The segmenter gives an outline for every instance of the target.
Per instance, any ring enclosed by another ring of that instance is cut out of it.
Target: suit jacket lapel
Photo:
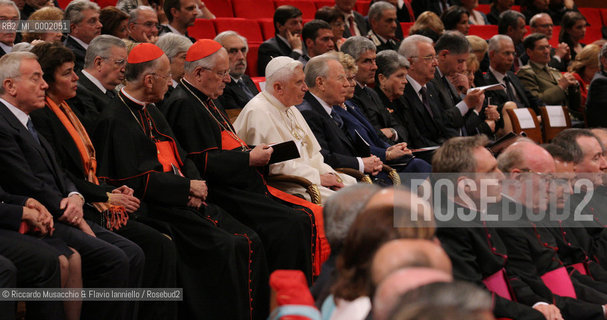
[[[310,104],[313,109],[332,124],[334,124],[335,130],[337,132],[338,136],[350,149],[354,150],[351,140],[346,135],[342,129],[337,126],[334,121],[332,117],[328,114],[320,103],[311,93],[307,92],[305,98]]]
[[[528,99],[527,98],[525,90],[519,79],[513,72],[509,71],[508,70],[507,74],[510,79],[513,86],[519,99],[525,106],[530,107],[530,103]]]

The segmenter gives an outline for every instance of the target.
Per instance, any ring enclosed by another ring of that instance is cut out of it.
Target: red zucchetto
[[[142,43],[135,46],[130,52],[128,56],[127,62],[130,64],[134,64],[152,61],[161,57],[164,53],[159,47],[153,44],[149,43]]]
[[[189,49],[186,54],[185,60],[189,62],[196,61],[209,56],[221,49],[222,45],[213,40],[209,39],[200,39],[193,44]]]

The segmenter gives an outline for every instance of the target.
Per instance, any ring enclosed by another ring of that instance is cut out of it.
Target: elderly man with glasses
[[[141,43],[155,43],[158,39],[159,30],[161,29],[161,25],[159,23],[156,11],[152,8],[148,6],[140,6],[131,12],[127,28],[129,33],[129,40]]]

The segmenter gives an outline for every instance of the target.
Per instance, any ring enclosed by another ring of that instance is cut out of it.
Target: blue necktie
[[[339,128],[342,128],[344,124],[343,120],[340,115],[335,112],[334,109],[334,108],[338,108],[340,106],[333,106],[331,112],[331,116]]]
[[[28,120],[26,124],[28,130],[33,137],[36,142],[40,145],[40,141],[36,130],[35,129],[32,121],[31,118],[28,118]]]

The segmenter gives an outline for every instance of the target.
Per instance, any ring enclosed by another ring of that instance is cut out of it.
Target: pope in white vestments
[[[334,174],[340,178],[346,186],[357,182],[354,178],[344,174],[338,173],[325,163],[323,157],[320,152],[321,148],[309,126],[295,105],[298,99],[300,104],[306,90],[297,90],[286,85],[287,89],[293,89],[286,94],[293,97],[293,105],[286,106],[273,95],[265,89],[248,102],[234,123],[234,127],[238,136],[249,145],[256,145],[261,143],[272,144],[293,140],[298,146],[300,158],[277,163],[270,165],[270,174],[283,174],[299,176],[307,179],[318,186],[323,203],[335,191],[321,185],[321,175]],[[272,75],[286,72],[302,72],[301,63],[297,62],[287,57],[279,57],[272,60],[266,69],[268,82],[272,81]],[[309,198],[303,187],[295,184],[285,184],[273,185],[286,192],[300,194]],[[290,77],[282,74],[281,79]],[[300,64],[293,69],[294,63]]]

